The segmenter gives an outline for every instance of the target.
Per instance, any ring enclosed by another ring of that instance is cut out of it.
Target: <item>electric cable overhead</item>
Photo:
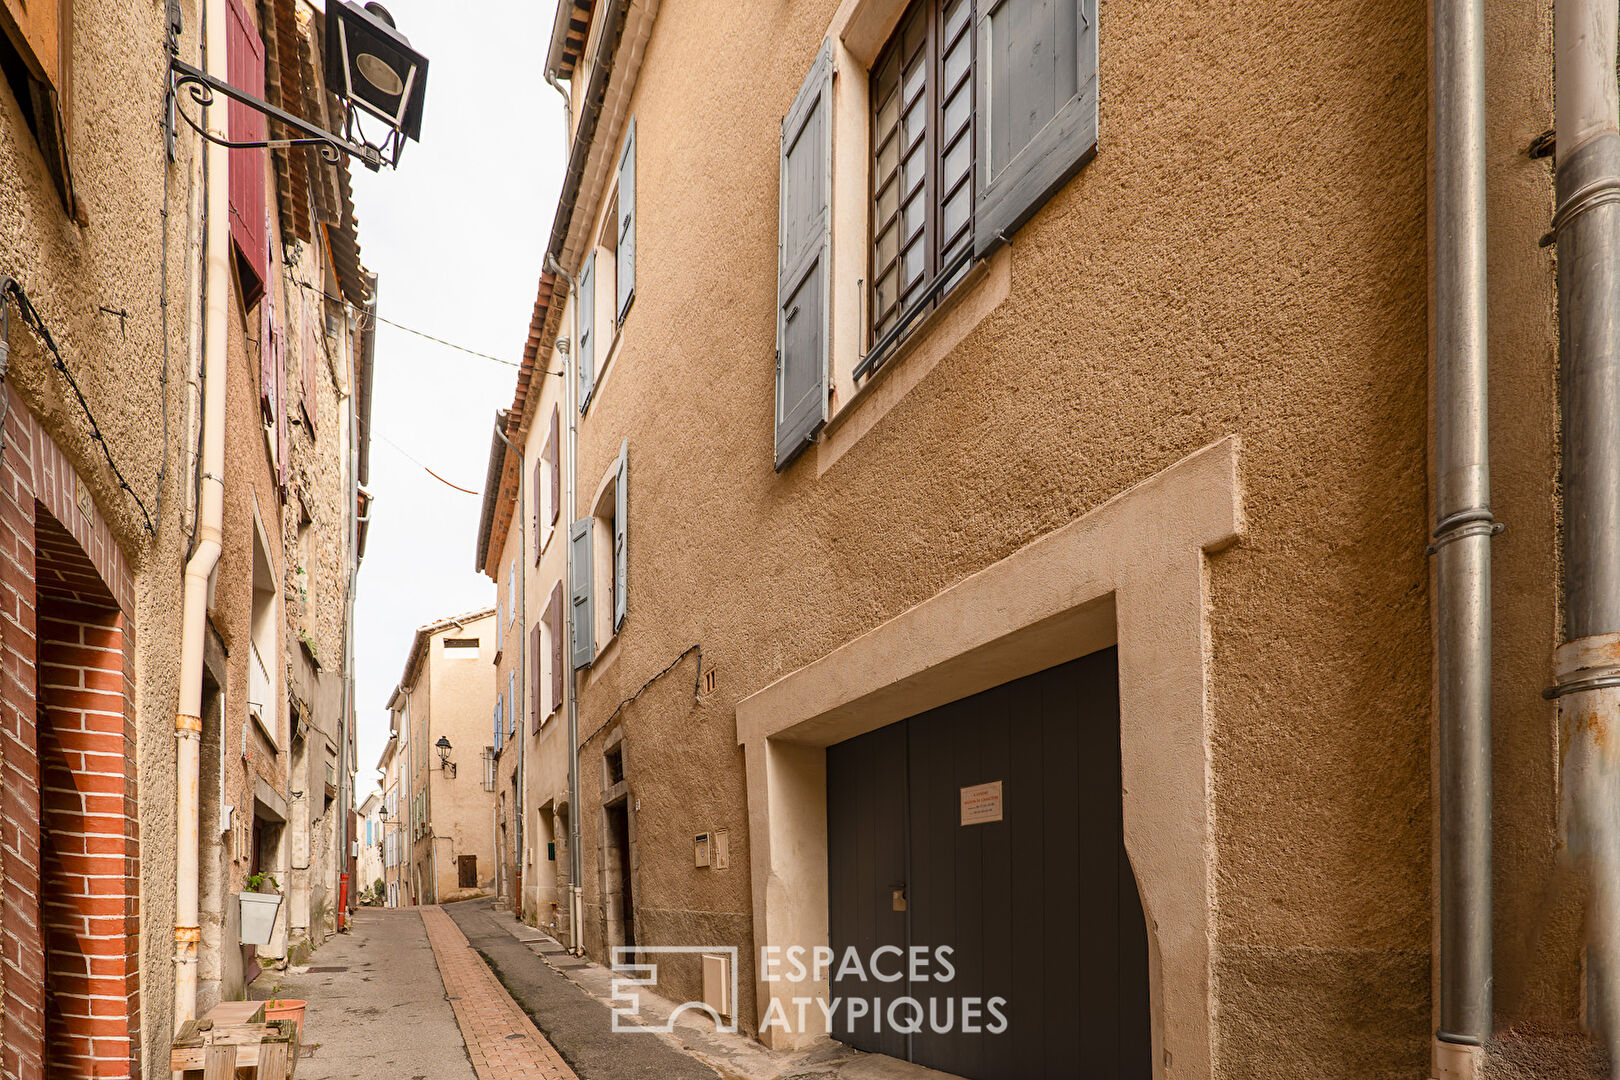
[[[458,344],[394,321],[372,312],[365,312],[356,307],[357,320],[363,325],[368,319],[380,322],[435,343],[467,354],[514,368],[521,367],[520,363],[499,357]],[[336,303],[348,304],[344,298],[328,293],[311,283],[294,279],[298,286]],[[564,373],[542,369],[541,373],[561,377]]]
[[[477,496],[482,495],[479,491],[463,487],[448,480],[405,450],[386,435],[380,432],[372,432],[376,437],[386,443],[410,461],[423,469],[429,475],[443,484],[459,492]]]

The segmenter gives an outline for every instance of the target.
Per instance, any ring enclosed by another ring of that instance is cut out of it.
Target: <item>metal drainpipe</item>
[[[573,604],[564,604],[565,618],[564,643],[570,669],[567,708],[569,764],[570,947],[577,956],[583,951],[582,936],[579,925],[582,909],[580,836],[579,775],[577,692],[578,684],[577,671],[572,670]],[[577,449],[577,408],[573,399],[577,389],[575,348],[578,340],[578,280],[563,268],[557,259],[548,254],[547,267],[569,283],[571,330],[568,349],[564,350],[564,404],[568,419],[567,466],[562,472],[565,478],[567,511],[566,524],[571,527],[577,513],[576,503],[575,460]],[[564,547],[564,581],[573,582],[572,542]]]
[[[1616,79],[1618,9],[1612,0],[1560,0],[1555,6],[1556,187],[1558,206],[1552,225],[1558,248],[1557,275],[1563,416],[1564,577],[1565,633],[1554,662],[1556,685],[1544,694],[1559,700],[1563,803],[1561,809],[1562,859],[1586,862],[1586,906],[1589,1027],[1601,1033],[1615,1058],[1614,1075],[1620,1078],[1620,831],[1620,773],[1612,747],[1614,720],[1620,708],[1620,323],[1620,107]]]
[[[497,424],[496,433],[509,452],[516,455],[519,467],[518,490],[518,527],[520,544],[519,571],[519,599],[516,609],[520,614],[518,631],[519,656],[518,673],[520,702],[528,693],[527,666],[528,662],[526,569],[527,565],[526,531],[525,466],[521,450],[515,446]],[[522,920],[522,900],[520,890],[522,878],[522,862],[526,816],[526,744],[529,734],[528,718],[520,711],[517,772],[518,784],[515,837],[515,874],[518,883],[514,888],[514,901],[517,919]],[[538,710],[538,702],[532,702],[530,706]]]
[[[1472,1075],[1492,1024],[1491,770],[1491,536],[1499,530],[1489,507],[1485,137],[1483,0],[1432,0],[1432,269],[1434,288],[1436,525],[1431,546],[1437,595],[1436,663],[1439,752],[1440,997],[1436,1057],[1441,1077]]]

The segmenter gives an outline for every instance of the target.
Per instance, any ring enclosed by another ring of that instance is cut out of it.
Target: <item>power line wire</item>
[[[409,453],[386,435],[380,432],[372,432],[375,436],[390,446],[410,461],[420,467],[435,479],[456,491],[477,496],[483,493],[463,487],[448,480]]]
[[[356,308],[359,321],[374,320],[391,326],[406,332],[452,349],[514,368],[521,367],[520,363],[492,355],[457,344],[386,318],[373,312],[368,312]],[[344,304],[348,303],[344,298],[330,294],[310,283],[294,279],[299,286],[334,302]],[[561,377],[563,373],[541,369],[542,373]]]

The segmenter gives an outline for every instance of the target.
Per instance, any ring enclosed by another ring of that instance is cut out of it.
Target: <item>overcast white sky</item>
[[[484,0],[476,5],[410,0],[385,0],[399,28],[430,62],[421,142],[408,144],[397,171],[353,169],[363,263],[379,275],[379,313],[384,318],[513,362],[520,361],[565,160],[562,99],[544,81],[542,67],[555,5],[544,0]],[[494,412],[511,404],[517,369],[455,351],[382,323],[377,340],[369,488],[376,497],[357,593],[358,800],[376,786],[375,766],[387,732],[386,704],[398,680],[416,626],[494,602],[494,585],[473,569],[480,498],[444,487],[388,441],[455,483],[478,491],[483,487]]]

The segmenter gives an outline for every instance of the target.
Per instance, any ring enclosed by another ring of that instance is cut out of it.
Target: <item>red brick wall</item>
[[[63,456],[13,394],[5,423],[0,472],[0,771],[0,964],[5,990],[0,1005],[0,1078],[11,1080],[84,1076],[131,1077],[139,1075],[139,848],[132,693],[132,577],[108,527]]]

